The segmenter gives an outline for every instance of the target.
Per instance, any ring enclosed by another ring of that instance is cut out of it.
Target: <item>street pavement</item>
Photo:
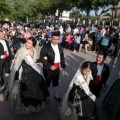
[[[52,86],[49,88],[50,94],[50,101],[47,107],[40,112],[39,113],[35,113],[26,115],[15,115],[11,108],[9,104],[9,101],[3,101],[2,99],[3,97],[1,93],[0,96],[0,120],[60,120],[58,112],[58,103],[54,98],[54,92]],[[81,62],[85,60],[87,60],[92,61],[92,62],[96,60],[96,53],[90,51],[86,54],[82,52],[76,53],[74,53],[68,50],[65,50],[64,52],[66,64],[66,72],[64,78],[61,74],[60,78],[59,93],[62,99],[68,87],[70,82],[75,74],[75,73],[80,65]],[[115,59],[116,63],[114,62],[114,58],[108,58],[108,56],[105,62],[106,63],[109,65],[112,72],[112,80],[109,81],[111,81],[115,80],[117,76],[117,73],[120,67],[119,61],[119,57],[118,59]],[[99,120],[107,120],[106,116],[104,115],[104,111],[102,111],[101,106],[101,100],[102,100],[105,93],[101,93],[101,97],[97,99],[96,103],[98,108],[98,112]],[[37,52],[39,55],[40,51],[40,49],[38,46],[37,48]],[[113,75],[113,71],[115,72]],[[114,65],[114,70],[113,68]]]

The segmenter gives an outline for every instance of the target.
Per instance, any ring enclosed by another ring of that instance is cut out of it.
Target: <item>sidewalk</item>
[[[57,110],[58,110],[57,105],[58,107],[58,102],[55,100],[53,96],[54,92],[52,87],[51,86],[49,90],[51,95],[50,102],[47,107],[42,111],[39,113],[35,113],[28,115],[15,115],[12,111],[11,109],[8,101],[2,102],[1,100],[0,103],[0,120],[60,120]],[[69,50],[65,50],[64,52],[65,56],[66,66],[66,73],[64,77],[61,77],[60,75],[60,83],[59,92],[61,97],[63,98],[64,95],[68,87],[68,86],[80,64],[82,61],[87,59],[88,60],[93,61],[91,62],[95,61],[96,57],[96,53],[89,51],[88,54],[84,54],[83,52],[75,53],[74,54],[70,51]],[[112,65],[115,59],[107,58],[105,62],[108,64],[109,64],[110,68],[112,68]],[[103,116],[101,111],[99,116]],[[38,48],[38,54],[40,50]],[[0,95],[0,101],[1,99],[2,98]],[[101,120],[106,120],[104,119],[98,119]]]

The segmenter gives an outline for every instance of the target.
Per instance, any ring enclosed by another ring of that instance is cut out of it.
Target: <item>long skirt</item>
[[[118,78],[114,83],[110,89],[109,90],[102,102],[103,106],[103,110],[104,109],[106,114],[109,119],[110,120],[120,120],[120,78]]]

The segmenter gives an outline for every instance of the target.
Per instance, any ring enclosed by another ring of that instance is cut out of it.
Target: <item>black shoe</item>
[[[63,100],[59,97],[54,96],[55,99],[59,102],[61,102]]]

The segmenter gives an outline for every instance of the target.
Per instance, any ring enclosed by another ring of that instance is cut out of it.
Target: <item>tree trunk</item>
[[[89,22],[90,10],[85,11],[87,12],[86,18],[85,21],[85,26],[89,26]]]
[[[26,22],[28,25],[28,15],[26,15]]]
[[[60,15],[60,11],[58,10],[57,22],[58,25],[60,25],[60,19],[59,21]]]
[[[45,15],[43,13],[43,24],[45,24]]]
[[[105,10],[103,9],[100,14],[98,14],[98,10],[100,9],[96,8],[94,9],[95,13],[95,14],[97,18],[97,25],[100,26],[100,18],[102,14],[107,12],[109,9],[109,8]]]
[[[97,16],[97,25],[100,26],[100,16]]]

